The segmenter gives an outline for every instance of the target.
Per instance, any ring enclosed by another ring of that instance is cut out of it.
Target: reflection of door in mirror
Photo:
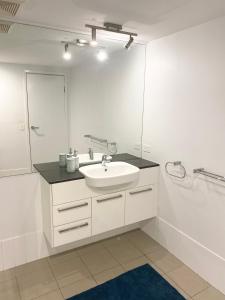
[[[68,132],[65,93],[65,75],[47,74],[27,73],[27,93],[28,99],[29,119],[31,154],[32,164],[41,163],[54,161],[58,160],[58,156],[60,152],[66,152],[68,149]]]

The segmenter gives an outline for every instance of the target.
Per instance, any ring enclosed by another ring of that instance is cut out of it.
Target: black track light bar
[[[124,31],[122,29],[122,25],[111,23],[106,22],[105,24],[104,22],[104,27],[98,26],[87,24],[84,26],[93,30],[99,30],[111,32],[127,35],[132,36],[130,37],[134,36],[138,36],[138,34],[136,33]]]

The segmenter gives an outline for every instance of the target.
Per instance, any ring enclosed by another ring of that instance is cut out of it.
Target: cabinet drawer
[[[86,219],[84,220],[60,226],[54,228],[54,247],[55,247],[69,243],[71,243],[91,236],[91,221],[90,219]]]
[[[93,235],[105,232],[116,228],[121,227],[124,225],[124,219],[125,197],[125,193],[123,192],[117,192],[119,193],[115,193],[97,197],[92,198],[92,233]]]
[[[82,180],[75,180],[67,182],[60,183],[54,184],[52,186],[52,197],[53,205],[55,205],[72,202],[74,201],[91,197],[91,191],[86,184],[85,179],[80,179]]]
[[[53,226],[56,226],[84,219],[90,218],[91,216],[91,199],[89,198],[90,199],[79,200],[81,201],[76,201],[56,206],[53,206]]]
[[[125,218],[125,225],[127,225],[144,220],[151,218],[155,216],[156,216],[157,205],[156,200],[156,195],[154,185],[147,185],[149,186],[144,186],[133,189],[126,192]]]

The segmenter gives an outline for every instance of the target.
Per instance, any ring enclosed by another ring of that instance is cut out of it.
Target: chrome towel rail
[[[84,135],[85,138],[91,138],[89,139],[94,140],[100,143],[106,143],[107,145],[108,141],[109,140],[105,139],[99,138],[89,134]]]
[[[184,179],[186,176],[186,170],[184,166],[183,166],[181,161],[175,161],[173,162],[166,162],[165,166],[165,170],[167,174],[176,178],[180,179]],[[170,165],[175,166],[180,166],[181,170],[182,168],[183,174],[181,176],[173,174],[168,171],[168,168]]]
[[[212,178],[219,181],[225,182],[225,177],[211,172],[206,171],[204,168],[196,168],[198,169],[194,169],[193,172],[194,173],[196,173],[207,176],[208,177]]]

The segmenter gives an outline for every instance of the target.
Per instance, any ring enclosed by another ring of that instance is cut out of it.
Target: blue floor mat
[[[149,265],[147,264],[127,272],[113,279],[95,287],[80,294],[72,297],[67,300],[134,300],[184,300],[185,298],[179,294],[179,292],[175,289],[157,272]]]

